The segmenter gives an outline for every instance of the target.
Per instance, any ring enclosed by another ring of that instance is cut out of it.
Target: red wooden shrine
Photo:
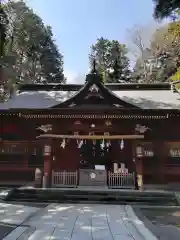
[[[163,184],[171,182],[178,182],[180,173],[180,129],[179,125],[180,119],[180,97],[179,92],[168,83],[154,84],[102,84],[100,77],[96,74],[88,74],[85,85],[71,84],[62,85],[60,84],[49,84],[45,85],[37,84],[33,84],[21,85],[16,93],[6,102],[0,104],[0,182],[18,182],[23,183],[34,179],[34,172],[37,167],[42,169],[44,174],[51,174],[51,170],[60,171],[76,171],[84,165],[105,164],[107,171],[113,171],[113,163],[124,163],[129,172],[135,172],[141,176],[144,184]],[[80,138],[84,135],[84,139]],[[92,136],[90,140],[88,136]]]

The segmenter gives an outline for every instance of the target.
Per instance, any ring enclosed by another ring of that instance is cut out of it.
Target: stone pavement
[[[27,207],[23,205],[16,205],[12,204],[0,203],[0,239],[1,239],[18,226],[23,224],[23,223],[28,217],[37,212],[38,208],[34,207]]]
[[[138,218],[136,216],[130,206],[96,204],[52,204],[34,214],[22,224],[22,216],[19,221],[20,226],[15,229],[2,240],[75,240],[138,240],[157,240]],[[34,208],[30,208],[32,212]],[[30,210],[26,211],[30,213]]]
[[[34,207],[29,207],[22,205],[16,205],[12,204],[0,203],[0,222],[6,224],[21,225],[24,221],[26,219],[32,214],[37,212],[38,208]]]

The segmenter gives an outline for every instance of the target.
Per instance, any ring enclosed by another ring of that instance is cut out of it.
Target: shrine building
[[[0,182],[24,183],[33,181],[35,169],[40,168],[44,176],[46,176],[51,186],[68,186],[89,185],[98,184],[95,180],[97,171],[102,171],[101,184],[103,179],[105,185],[112,187],[119,187],[134,186],[136,179],[139,185],[146,185],[174,183],[180,182],[180,93],[169,83],[140,84],[132,83],[103,84],[98,73],[87,74],[85,84],[30,84],[20,85],[17,91],[5,102],[0,104]],[[88,180],[87,174],[92,181]]]

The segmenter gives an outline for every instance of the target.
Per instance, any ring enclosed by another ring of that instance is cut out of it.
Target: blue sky
[[[153,5],[152,0],[26,0],[29,6],[43,19],[44,23],[52,26],[54,37],[61,53],[64,55],[64,65],[65,73],[71,82],[72,80],[78,76],[82,75],[88,71],[88,55],[90,51],[90,46],[95,43],[97,38],[102,36],[106,38],[118,40],[123,43],[126,43],[127,29],[131,28],[136,24],[147,24],[152,21]]]

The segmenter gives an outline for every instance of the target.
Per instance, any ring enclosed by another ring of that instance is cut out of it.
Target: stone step
[[[52,202],[83,201],[94,201],[98,202],[105,201],[109,202],[126,203],[136,203],[140,204],[143,203],[157,205],[179,205],[175,194],[171,192],[143,192],[132,190],[127,191],[119,190],[113,190],[106,188],[87,188],[80,188],[74,189],[41,189],[19,188],[7,191],[7,194],[2,195],[1,199],[5,201],[20,201],[43,202]]]

